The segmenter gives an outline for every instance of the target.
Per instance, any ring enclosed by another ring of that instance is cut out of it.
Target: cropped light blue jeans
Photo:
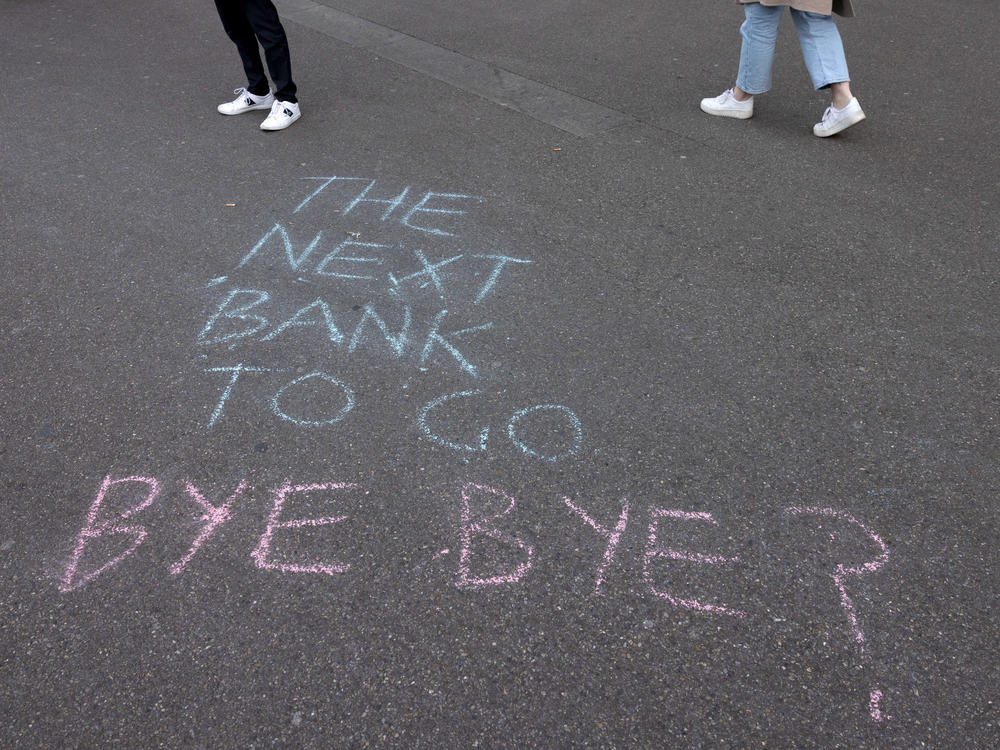
[[[744,5],[746,19],[741,28],[742,44],[737,86],[747,94],[761,94],[771,89],[773,61],[779,23],[786,6],[766,6],[757,2]],[[832,16],[790,9],[797,31],[804,59],[815,89],[819,90],[837,82],[846,82],[850,80],[842,41]]]

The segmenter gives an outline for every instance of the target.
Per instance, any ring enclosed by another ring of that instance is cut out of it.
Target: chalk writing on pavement
[[[470,243],[463,238],[484,198],[473,194],[386,184],[368,177],[309,177],[287,216],[267,227],[235,257],[228,272],[207,280],[208,312],[194,338],[200,374],[217,385],[217,398],[205,406],[207,439],[242,410],[259,408],[279,423],[316,434],[355,429],[350,420],[364,395],[351,376],[357,363],[395,379],[401,391],[416,392],[416,381],[438,390],[401,417],[415,437],[459,462],[504,449],[530,462],[556,463],[581,454],[586,440],[583,422],[564,394],[553,403],[522,403],[490,411],[489,392],[499,385],[489,340],[501,333],[508,343],[518,332],[505,329],[503,311],[536,264],[528,253]],[[351,502],[374,491],[361,484],[332,477],[319,482],[287,479],[274,487],[252,487],[245,480],[231,487],[204,487],[189,479],[165,493],[166,480],[141,473],[104,476],[56,582],[63,594],[79,591],[126,563],[162,566],[167,576],[191,575],[234,515],[250,512],[262,495],[269,500],[263,527],[245,542],[248,565],[259,576],[304,576],[349,587],[356,574],[349,544],[351,523],[366,523]],[[630,590],[653,601],[703,617],[753,624],[769,616],[757,603],[738,601],[740,588],[724,584],[753,574],[751,560],[742,560],[725,531],[729,515],[680,507],[662,497],[601,501],[561,494],[547,501],[572,524],[592,531],[593,547],[578,549],[595,597],[606,597],[610,578],[633,580]],[[540,542],[516,523],[521,497],[502,486],[456,479],[439,500],[453,509],[451,535],[432,558],[440,583],[468,592],[521,587],[540,576]],[[848,539],[851,552],[834,563],[812,597],[837,609],[839,627],[851,635],[866,671],[877,672],[855,593],[859,579],[876,575],[891,559],[881,536],[845,509],[788,503],[766,524],[804,523],[807,536],[820,531],[836,544]],[[140,551],[154,530],[184,552],[166,564],[145,558]],[[873,722],[888,722],[882,689],[872,687],[864,704]],[[174,508],[173,520],[147,527],[141,514],[169,501]],[[301,516],[295,500],[305,495],[330,511]],[[321,540],[320,554],[286,542],[304,536]],[[457,408],[475,416],[457,429],[447,415]],[[807,564],[789,553],[788,568]],[[621,544],[630,533],[639,544]]]
[[[348,374],[353,363],[375,364],[399,376],[401,389],[408,388],[414,376],[424,372],[456,385],[404,417],[430,443],[465,456],[487,452],[499,440],[518,453],[551,463],[579,453],[584,443],[583,423],[568,405],[553,403],[519,405],[494,425],[482,424],[471,441],[453,436],[439,420],[442,405],[459,403],[477,407],[486,377],[480,360],[497,358],[482,342],[482,334],[504,328],[491,304],[502,290],[522,280],[536,262],[520,253],[476,246],[462,238],[476,208],[486,201],[480,196],[385,185],[373,178],[304,177],[308,192],[287,217],[264,229],[258,239],[238,255],[229,273],[210,279],[205,286],[216,300],[194,341],[207,361],[202,374],[217,380],[221,389],[205,426],[211,431],[237,409],[263,402],[276,419],[304,428],[351,428],[347,423],[359,397]],[[308,353],[319,364],[314,371],[294,375],[282,363],[277,344],[293,342],[298,356]],[[558,426],[539,442],[531,425],[542,420]],[[344,298],[366,300],[345,311]],[[508,342],[517,331],[505,331]],[[243,398],[251,390],[257,399]]]
[[[633,569],[617,555],[621,540],[635,524],[636,506],[623,498],[615,525],[595,519],[581,499],[564,496],[562,502],[574,518],[596,532],[593,596],[603,596],[607,576],[634,574],[643,585],[644,595],[701,615],[754,621],[767,615],[736,603],[695,598],[677,592],[678,580],[704,579],[710,584],[741,573],[723,571],[741,560],[726,550],[721,533],[709,548],[678,548],[663,539],[688,537],[684,527],[694,523],[716,529],[721,523],[713,513],[650,505],[646,509],[646,526],[636,529],[646,537],[641,559],[633,562]],[[457,483],[450,499],[460,509],[453,539],[459,549],[451,584],[461,589],[474,590],[523,585],[531,575],[545,575],[536,571],[537,543],[512,529],[519,499],[502,488],[469,482]],[[135,518],[161,498],[164,483],[153,477],[134,475],[103,478],[58,583],[64,594],[81,589],[135,555],[151,532]],[[347,482],[295,483],[288,479],[270,491],[270,512],[260,536],[248,541],[248,557],[258,569],[280,574],[315,574],[342,577],[351,575],[351,560],[334,554],[321,560],[306,556],[282,557],[271,548],[275,538],[288,531],[305,529],[324,534],[325,548],[338,550],[336,527],[349,519],[347,514],[294,518],[285,509],[288,498],[297,494],[320,494],[333,503],[346,493],[369,493],[361,485]],[[853,566],[838,562],[831,573],[832,585],[813,594],[822,600],[836,593],[851,634],[867,664],[872,663],[858,611],[848,590],[850,580],[877,572],[889,561],[889,550],[880,536],[848,512],[826,507],[789,506],[779,515],[812,520],[818,531],[826,524],[848,534],[852,544],[871,548],[871,558]],[[201,524],[185,554],[165,568],[172,577],[186,572],[218,529],[232,518],[234,504],[250,491],[243,481],[235,489],[209,493],[190,480],[183,481],[184,494]],[[882,691],[873,687],[867,704],[873,721],[882,722],[891,719],[881,708]],[[105,511],[108,494],[123,492],[113,511]],[[190,523],[178,522],[176,535],[190,534]],[[118,540],[112,544],[95,545],[98,551],[87,555],[90,545],[99,540]],[[449,555],[448,547],[434,556],[435,561]],[[226,498],[221,502],[207,499],[214,495]]]

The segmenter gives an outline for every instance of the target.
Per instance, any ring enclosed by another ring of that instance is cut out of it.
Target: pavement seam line
[[[635,124],[639,121],[629,115],[470,57],[311,0],[275,0],[275,4],[283,18],[359,48],[364,49],[459,89],[474,94],[568,133],[581,137],[592,137],[625,125]]]

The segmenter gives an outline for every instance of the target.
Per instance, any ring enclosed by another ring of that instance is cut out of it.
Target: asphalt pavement
[[[589,0],[280,0],[303,114],[286,132],[262,133],[263,112],[223,118],[214,109],[243,83],[238,58],[210,2],[78,3],[0,1],[2,252],[0,631],[4,747],[993,748],[999,743],[998,556],[998,124],[988,93],[1000,70],[993,0],[895,3],[858,0],[859,17],[839,22],[866,122],[828,140],[811,135],[828,102],[810,87],[789,18],[783,22],[772,90],[747,122],[708,117],[697,103],[733,84],[742,14],[736,4]]]

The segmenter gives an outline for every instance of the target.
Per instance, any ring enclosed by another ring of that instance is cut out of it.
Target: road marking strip
[[[422,40],[310,0],[275,0],[275,4],[283,18],[359,48],[367,50],[464,91],[472,93],[579,137],[592,137],[621,126],[636,123],[635,119],[629,115]]]

